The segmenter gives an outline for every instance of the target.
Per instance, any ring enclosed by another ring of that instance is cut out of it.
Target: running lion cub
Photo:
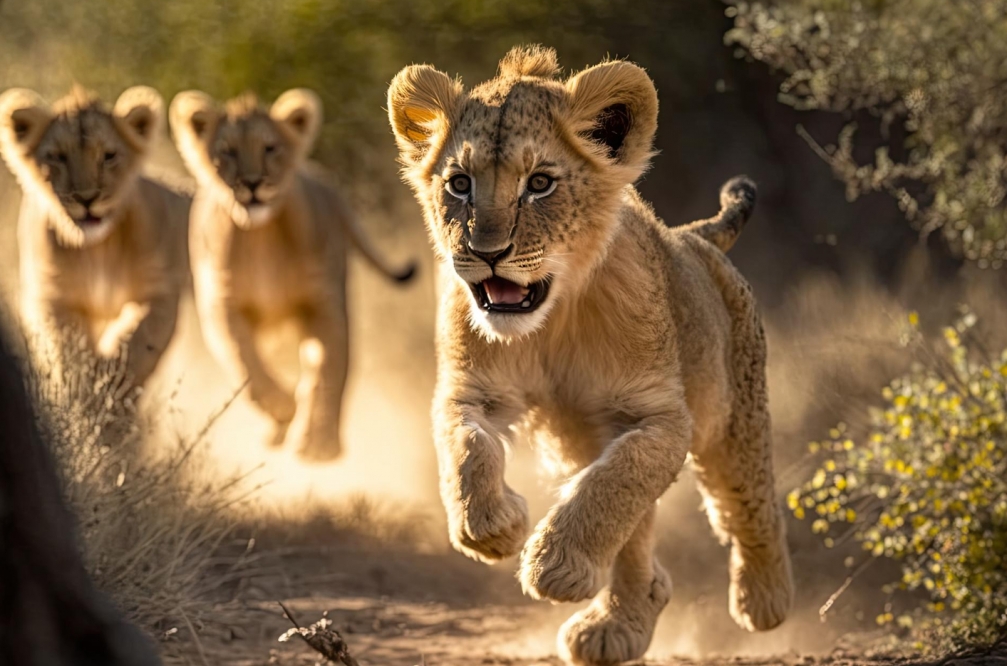
[[[792,581],[783,520],[775,497],[765,370],[766,346],[752,291],[725,255],[754,205],[754,186],[744,178],[730,182],[722,193],[723,214],[714,219],[675,229],[666,227],[632,186],[650,163],[659,106],[654,84],[642,68],[625,61],[608,61],[562,80],[554,50],[532,47],[514,49],[501,61],[497,77],[468,91],[456,80],[427,65],[405,67],[391,83],[387,105],[407,178],[420,201],[441,267],[435,431],[443,497],[454,547],[473,558],[490,561],[521,553],[520,581],[529,595],[559,602],[595,601],[562,626],[558,648],[567,662],[606,666],[638,658],[647,651],[659,613],[670,598],[671,579],[653,557],[655,503],[676,478],[691,451],[713,528],[730,546],[730,612],[747,630],[768,630],[782,623],[792,600]],[[557,502],[529,535],[526,502],[504,482],[505,442],[518,425],[531,431],[551,454],[565,464],[570,477]]]
[[[141,85],[124,91],[110,110],[92,93],[76,85],[69,94],[51,106],[31,90],[11,89],[0,95],[0,153],[24,189],[18,226],[22,319],[43,345],[59,344],[68,329],[85,333],[92,348],[103,357],[118,356],[124,347],[128,373],[136,384],[143,384],[158,364],[175,331],[180,296],[188,278],[185,240],[189,199],[143,176],[141,168],[156,138],[164,131],[163,102],[157,91]]]
[[[202,91],[181,92],[172,102],[168,116],[178,149],[198,184],[190,220],[190,248],[196,304],[207,345],[238,386],[247,379],[251,400],[276,422],[275,442],[296,447],[304,459],[328,460],[340,455],[340,414],[348,360],[348,327],[346,305],[347,244],[352,243],[375,268],[397,281],[409,280],[414,268],[393,271],[371,248],[339,194],[307,160],[322,121],[321,100],[310,90],[296,89],[284,93],[267,109],[250,93],[220,105]],[[255,338],[259,326],[293,318],[302,330],[300,378],[293,396],[270,373],[256,347]]]

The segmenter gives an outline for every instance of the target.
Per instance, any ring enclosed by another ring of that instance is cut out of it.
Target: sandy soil
[[[213,614],[215,620],[200,626],[198,647],[183,630],[165,644],[177,656],[168,662],[183,664],[232,664],[236,666],[305,666],[321,663],[317,654],[297,638],[281,645],[276,639],[290,627],[276,600],[282,598],[300,624],[307,625],[326,615],[344,638],[361,666],[561,666],[554,649],[555,629],[573,611],[571,606],[552,606],[521,598],[507,566],[488,568],[448,553],[432,554],[377,551],[356,545],[291,555],[275,562],[276,570],[248,580],[234,600],[220,605]],[[899,664],[925,666],[978,666],[988,664],[1007,664],[1007,650],[946,660],[862,656],[847,648],[837,648],[820,655],[800,655],[793,652],[754,658],[742,656],[679,656],[653,650],[645,663],[654,666],[713,666],[724,664],[743,666],[892,666]]]

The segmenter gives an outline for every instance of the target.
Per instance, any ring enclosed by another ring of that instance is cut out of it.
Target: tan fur
[[[733,246],[754,208],[756,200],[757,188],[751,180],[743,175],[730,180],[722,186],[720,194],[721,211],[715,217],[691,223],[684,230],[697,234],[717,246],[722,252],[726,252]]]
[[[669,230],[632,187],[650,163],[657,116],[657,94],[646,72],[629,62],[606,62],[561,81],[540,47],[515,49],[503,60],[498,77],[467,92],[458,83],[429,66],[407,67],[394,78],[389,91],[389,112],[407,178],[421,204],[440,265],[441,302],[437,338],[439,369],[433,413],[443,497],[453,546],[471,557],[491,561],[521,552],[520,579],[527,594],[556,601],[595,600],[560,632],[560,651],[571,664],[612,664],[642,657],[670,591],[670,580],[652,556],[654,504],[677,476],[689,452],[694,456],[712,526],[732,547],[730,608],[737,623],[749,630],[768,630],[783,621],[791,600],[791,575],[781,515],[774,494],[763,333],[751,289],[716,245],[729,246],[726,230],[743,210],[735,207],[708,224]],[[505,443],[514,428],[525,428],[570,474],[557,503],[529,536],[526,502],[504,483]],[[548,281],[548,291],[529,312],[489,311],[479,294],[493,275],[532,290]],[[539,195],[530,190],[533,174],[549,175],[555,188]],[[461,197],[453,188],[459,173],[470,178],[471,192]]]
[[[409,279],[413,268],[395,273],[369,246],[344,202],[321,171],[306,162],[322,120],[321,102],[313,92],[299,89],[286,92],[267,109],[250,93],[220,105],[206,94],[194,91],[181,93],[172,101],[169,118],[178,149],[199,185],[192,209],[190,243],[196,301],[206,344],[238,385],[247,381],[251,400],[276,422],[275,443],[289,443],[310,459],[329,459],[340,455],[340,404],[347,374],[348,344],[346,293],[347,243],[353,243],[376,268],[397,280]],[[292,318],[301,327],[301,376],[294,396],[281,387],[260,356],[254,341],[261,326]]]
[[[54,337],[55,329],[81,328],[98,353],[109,357],[125,351],[133,380],[141,384],[151,374],[174,333],[179,298],[187,276],[185,246],[188,200],[141,175],[143,162],[153,141],[163,129],[163,102],[155,90],[140,86],[124,91],[110,112],[94,94],[77,87],[50,108],[35,92],[15,88],[0,95],[0,153],[23,188],[18,234],[24,323],[48,340]]]

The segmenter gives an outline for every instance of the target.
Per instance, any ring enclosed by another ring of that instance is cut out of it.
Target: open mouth
[[[89,212],[86,216],[79,220],[79,224],[85,226],[89,226],[96,225],[102,222],[102,218],[94,215]]]
[[[498,276],[494,276],[477,284],[470,285],[477,300],[483,310],[493,313],[529,313],[535,311],[545,300],[548,294],[550,283],[549,278],[524,286]]]

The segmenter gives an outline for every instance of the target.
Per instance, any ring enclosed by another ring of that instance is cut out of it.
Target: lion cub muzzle
[[[527,260],[516,254],[515,247],[512,243],[503,249],[489,252],[477,250],[470,245],[468,254],[455,256],[453,260],[456,272],[469,287],[478,308],[489,314],[530,314],[539,308],[547,299],[552,276],[532,281],[528,279]]]

